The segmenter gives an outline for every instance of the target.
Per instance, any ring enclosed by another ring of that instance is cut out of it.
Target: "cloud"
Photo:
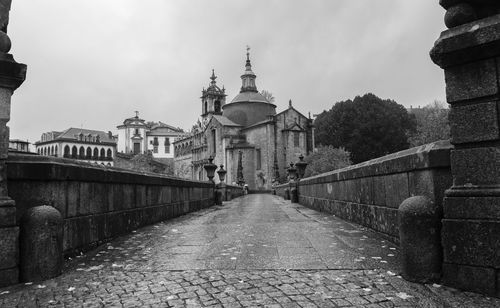
[[[428,52],[443,26],[443,12],[436,3],[425,1],[372,0],[313,1],[259,0],[253,1],[153,0],[143,1],[121,0],[73,0],[46,0],[42,1],[16,1],[12,6],[9,34],[13,43],[12,52],[17,60],[28,65],[27,81],[15,92],[12,102],[11,136],[36,141],[42,132],[82,126],[92,129],[112,130],[137,109],[146,120],[158,120],[188,129],[201,113],[200,95],[203,87],[207,87],[212,68],[216,70],[218,84],[226,87],[229,101],[238,93],[245,60],[245,45],[251,45],[251,56],[258,87],[274,93],[279,110],[285,108],[289,98],[303,112],[317,113],[330,108],[334,102],[371,92],[385,98],[391,98],[405,105],[424,105],[436,99],[444,100],[444,82],[442,71],[429,60]]]

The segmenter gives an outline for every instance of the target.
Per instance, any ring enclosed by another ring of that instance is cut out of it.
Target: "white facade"
[[[140,119],[137,114],[135,117],[126,119],[122,125],[118,126],[118,144],[117,151],[121,153],[130,154],[144,154],[148,152],[151,152],[154,158],[174,158],[174,149],[173,144],[175,140],[182,136],[186,135],[181,129],[170,126],[161,122],[157,123],[151,122],[146,123],[144,119]]]
[[[41,141],[35,143],[36,151],[39,155],[68,158],[86,162],[108,166],[113,166],[116,153],[116,143],[109,133],[99,131],[71,128],[63,132],[52,132],[42,134]]]
[[[153,157],[162,158],[174,158],[174,153],[173,142],[175,141],[176,137],[161,136],[157,136],[147,135],[147,148],[153,155]]]

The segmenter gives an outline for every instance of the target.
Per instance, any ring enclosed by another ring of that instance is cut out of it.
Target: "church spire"
[[[245,71],[243,75],[241,76],[242,82],[242,86],[240,92],[258,92],[257,87],[256,89],[255,81],[256,75],[253,73],[250,58],[250,48],[247,44],[247,54],[246,52],[247,57],[245,67]]]
[[[216,75],[215,77],[214,69],[212,69],[212,76],[210,77],[211,81],[211,83],[210,83],[212,86],[216,84],[216,81],[215,81],[217,77]]]

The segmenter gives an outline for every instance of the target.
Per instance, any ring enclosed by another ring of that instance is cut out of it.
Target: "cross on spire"
[[[247,54],[247,60],[249,60],[249,56],[250,46],[248,45],[246,46]]]
[[[135,116],[137,119],[139,115],[139,111],[135,111]]]

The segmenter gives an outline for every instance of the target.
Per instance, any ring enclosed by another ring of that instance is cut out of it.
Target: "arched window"
[[[208,103],[209,102],[205,101],[204,109],[204,113],[208,113]]]
[[[43,155],[46,156],[47,154],[47,148],[43,148]]]
[[[64,148],[64,152],[63,157],[68,158],[70,157],[70,148],[67,144]]]
[[[80,159],[84,159],[85,157],[85,150],[83,146],[81,146],[79,150],[79,157]]]
[[[218,101],[215,101],[214,106],[214,110],[216,113],[220,113],[221,111],[221,105],[220,101],[216,100]]]
[[[99,143],[100,141],[100,137],[98,134],[96,137],[96,142]]]
[[[58,146],[56,145],[54,149],[53,155],[56,157],[58,156]]]
[[[40,156],[40,152],[41,152],[39,147],[37,150],[37,151]]]
[[[107,152],[107,157],[110,161],[112,158],[112,153],[111,149],[108,149]]]
[[[87,147],[86,152],[86,157],[87,159],[91,159],[92,157],[92,149],[89,147]]]
[[[73,146],[72,148],[72,152],[71,157],[75,159],[76,159],[78,155],[78,151],[76,146]]]
[[[97,147],[95,149],[94,147],[93,154],[93,159],[96,160],[99,158],[99,151]]]
[[[103,148],[101,148],[100,153],[100,159],[104,160],[105,158],[105,149]]]

